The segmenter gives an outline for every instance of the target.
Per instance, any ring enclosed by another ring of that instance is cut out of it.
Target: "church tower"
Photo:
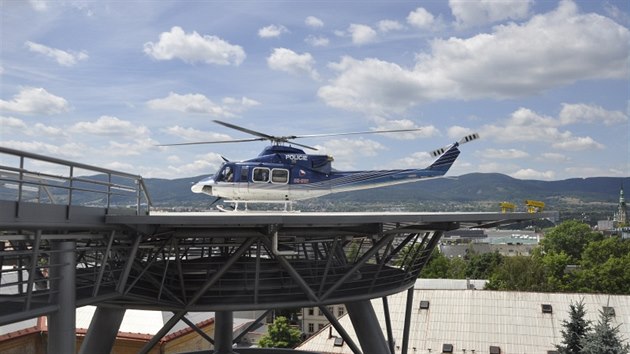
[[[620,224],[627,224],[628,222],[628,218],[627,207],[624,196],[623,183],[620,190],[619,204],[615,220]]]

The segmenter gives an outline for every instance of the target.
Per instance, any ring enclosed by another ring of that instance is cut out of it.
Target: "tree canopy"
[[[429,261],[419,275],[424,278],[444,278],[459,279],[468,278],[489,280],[487,288],[498,290],[536,291],[553,292],[580,292],[622,294],[630,294],[630,239],[622,239],[617,236],[604,237],[603,233],[592,231],[588,225],[577,221],[565,221],[547,232],[537,248],[533,249],[532,256],[523,256],[505,257],[498,253],[475,254],[471,249],[464,258],[448,258],[438,251],[434,250]],[[402,254],[407,255],[414,254],[417,250],[411,249],[403,249]]]
[[[293,348],[300,343],[300,336],[301,334],[299,330],[290,326],[289,322],[286,317],[278,316],[271,325],[269,325],[267,334],[262,336],[259,341],[259,346],[265,348]]]

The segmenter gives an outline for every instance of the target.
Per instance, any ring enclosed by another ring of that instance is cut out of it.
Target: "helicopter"
[[[207,194],[216,198],[210,205],[222,199],[226,202],[234,204],[234,211],[238,210],[239,203],[244,203],[247,210],[247,203],[284,203],[285,211],[292,202],[336,193],[369,189],[419,181],[444,176],[460,154],[459,146],[479,138],[477,133],[467,135],[457,142],[431,152],[430,155],[437,159],[427,167],[414,169],[339,171],[332,167],[333,157],[329,155],[308,154],[302,149],[317,150],[317,148],[292,141],[299,138],[313,138],[350,135],[395,133],[417,131],[422,129],[375,130],[358,132],[281,136],[274,136],[214,119],[215,123],[255,136],[251,138],[229,140],[163,144],[158,146],[176,146],[202,144],[235,143],[257,141],[270,141],[272,145],[266,146],[257,157],[245,161],[233,162],[223,157],[224,161],[216,173],[192,185],[191,192]],[[222,207],[218,205],[219,209],[225,211]]]

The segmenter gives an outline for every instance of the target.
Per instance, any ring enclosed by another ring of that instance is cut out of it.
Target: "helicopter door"
[[[250,169],[249,166],[241,166],[240,168],[240,172],[238,176],[239,176],[236,182],[238,182],[236,185],[237,191],[236,191],[239,198],[243,198],[243,197],[247,198],[249,191],[249,173]]]

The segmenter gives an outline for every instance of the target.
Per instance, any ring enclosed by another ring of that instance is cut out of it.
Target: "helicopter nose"
[[[202,193],[211,194],[212,190],[211,184],[215,181],[211,180],[205,180],[199,182],[195,184],[191,187],[191,191],[195,193]]]
[[[203,189],[204,186],[201,184],[200,183],[196,183],[191,187],[191,191],[195,193],[202,193]]]

